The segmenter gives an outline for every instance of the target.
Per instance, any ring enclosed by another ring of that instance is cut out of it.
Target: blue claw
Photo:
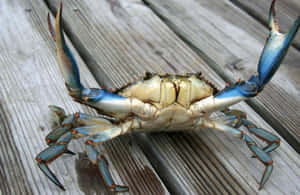
[[[300,26],[300,17],[298,17],[294,24],[288,33],[282,35],[279,31],[279,28],[275,16],[275,4],[276,0],[273,0],[270,10],[269,15],[269,20],[270,34],[267,42],[265,46],[259,62],[258,69],[259,91],[263,90],[264,85],[268,83],[272,77],[279,67],[282,61],[285,56],[290,45],[298,30]]]
[[[215,95],[216,100],[221,100],[223,105],[228,106],[251,97],[253,97],[263,90],[264,86],[269,82],[279,67],[286,54],[291,43],[300,27],[300,16],[297,18],[289,32],[284,34],[280,33],[275,16],[275,4],[276,0],[273,0],[270,10],[269,15],[269,21],[270,33],[260,58],[257,70],[258,74],[253,76],[247,81],[237,82],[236,84],[227,87]]]
[[[60,68],[64,78],[67,86],[71,93],[73,92],[75,96],[80,94],[81,90],[83,89],[83,87],[80,81],[79,69],[74,57],[71,52],[65,41],[63,31],[61,15],[62,15],[62,3],[60,3],[60,6],[57,13],[56,20],[56,31],[54,35],[53,31],[51,34],[56,38],[57,46],[57,52]],[[52,28],[48,27],[50,28],[50,33]]]
[[[63,76],[71,96],[77,101],[91,106],[96,108],[100,107],[100,109],[106,105],[107,101],[111,102],[112,101],[122,101],[127,99],[121,96],[111,93],[107,92],[101,89],[86,88],[81,84],[80,80],[80,76],[78,66],[75,59],[70,50],[65,40],[63,32],[62,19],[62,2],[59,7],[56,18],[55,33],[54,32],[48,15],[48,23],[50,32],[54,40],[56,40],[57,46],[57,50],[58,60],[61,72]],[[103,103],[99,105],[96,105],[96,103],[103,101]],[[108,113],[112,111],[108,109]],[[110,105],[105,107],[111,107]]]

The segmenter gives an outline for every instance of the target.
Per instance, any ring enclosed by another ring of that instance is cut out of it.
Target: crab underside
[[[103,89],[85,88],[80,81],[78,66],[64,39],[61,19],[62,11],[62,3],[60,6],[56,18],[56,31],[54,32],[48,15],[50,33],[57,44],[58,61],[70,95],[76,101],[95,108],[102,116],[93,116],[81,113],[66,115],[63,109],[56,106],[49,106],[59,119],[59,127],[55,129],[46,136],[46,141],[49,147],[42,151],[36,158],[39,167],[50,180],[64,190],[63,186],[47,166],[64,153],[75,154],[66,148],[71,140],[88,136],[86,143],[86,152],[90,161],[98,166],[107,184],[111,190],[119,192],[127,191],[128,187],[115,184],[109,172],[107,160],[95,149],[95,146],[121,135],[136,132],[214,129],[231,134],[243,140],[254,154],[266,167],[261,180],[259,190],[263,187],[270,176],[273,169],[273,162],[268,153],[273,151],[280,145],[280,139],[271,133],[258,127],[246,119],[246,114],[237,110],[230,110],[228,107],[239,102],[256,96],[270,80],[278,68],[286,53],[300,25],[300,17],[298,17],[290,31],[284,35],[280,33],[275,19],[274,0],[271,6],[269,18],[270,33],[258,65],[258,74],[252,76],[248,81],[239,81],[232,85],[226,86],[223,90],[219,90],[199,73],[182,75],[162,75],[147,73],[145,77],[112,92],[107,91]],[[261,149],[244,131],[238,129],[241,125],[245,126],[249,132],[267,143],[266,147]],[[211,114],[219,110],[223,115],[218,118],[210,118]]]

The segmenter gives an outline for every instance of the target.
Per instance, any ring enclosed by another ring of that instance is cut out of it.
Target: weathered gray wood
[[[47,179],[35,164],[35,156],[46,147],[45,137],[51,129],[48,120],[49,116],[48,105],[54,104],[65,108],[68,113],[79,111],[95,114],[92,110],[73,102],[69,97],[57,65],[55,45],[48,31],[46,18],[48,10],[44,2],[35,0],[30,1],[14,0],[5,0],[0,3],[0,22],[1,26],[0,39],[0,128],[0,180],[0,194],[56,194],[112,194],[105,185],[97,167],[91,165],[83,153],[84,149],[84,141],[75,141],[70,144],[70,151],[79,152],[79,156],[72,156],[64,155],[51,164],[51,167],[68,191],[64,192]],[[113,176],[118,184],[128,184],[131,190],[131,194],[169,194],[152,168],[144,154],[134,142],[130,145],[131,140],[130,136],[126,136],[121,139],[116,139],[98,148],[107,158],[110,162]],[[84,83],[92,87],[98,86],[83,62],[72,48],[79,64]]]
[[[205,58],[208,63],[212,67],[224,78],[229,81],[234,82],[240,78],[247,79],[256,72],[257,64],[267,36],[268,36],[268,29],[228,1],[224,0],[189,0],[185,1],[175,0],[167,0],[163,1],[155,0],[149,1],[145,0],[154,11],[184,40],[201,56]],[[284,61],[281,67],[274,77],[259,96],[250,100],[251,105],[283,136],[284,136],[295,149],[300,153],[300,122],[299,118],[300,106],[300,89],[299,85],[300,81],[300,67],[299,69],[300,54],[296,49],[290,48],[289,52]]]
[[[75,46],[99,82],[113,87],[117,87],[137,77],[147,70],[168,72],[201,71],[212,81],[216,83],[219,87],[225,84],[212,70],[209,66],[174,34],[162,21],[138,0],[110,1],[97,1],[88,0],[84,1],[65,1],[63,17],[67,33]],[[297,194],[300,190],[298,185],[300,160],[298,154],[283,140],[281,147],[272,154],[276,167],[270,180],[262,191],[257,191],[259,181],[263,171],[263,166],[255,159],[250,159],[251,155],[247,147],[243,142],[232,137],[218,132],[203,131],[194,133],[139,135],[133,137],[140,142],[140,144],[172,194],[253,194],[257,193],[262,194]],[[249,118],[262,127],[274,132],[272,128],[248,106],[244,102],[236,106],[249,113]],[[59,0],[47,2],[54,12],[58,8]]]
[[[280,28],[283,32],[287,32],[290,28],[294,21],[300,14],[300,2],[297,0],[277,0],[276,3],[276,12]],[[249,1],[246,0],[229,0],[231,1],[238,6],[246,11],[247,13],[255,18],[261,22],[266,26],[268,25],[268,13],[272,0]],[[300,49],[300,34],[298,34],[295,38],[293,44],[293,45],[299,49]]]

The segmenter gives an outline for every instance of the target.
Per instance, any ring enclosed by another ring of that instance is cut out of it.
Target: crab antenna
[[[77,92],[82,91],[83,87],[80,81],[80,77],[78,67],[74,57],[72,54],[65,41],[64,35],[62,29],[62,21],[61,17],[62,13],[62,3],[61,1],[56,17],[56,26],[55,24],[56,31],[57,53],[59,65],[67,86],[70,91],[73,92]]]

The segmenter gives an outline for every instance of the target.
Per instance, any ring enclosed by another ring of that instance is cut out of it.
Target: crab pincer
[[[270,80],[279,67],[282,61],[286,54],[291,43],[300,27],[300,15],[296,20],[291,28],[287,33],[283,34],[279,32],[279,28],[278,23],[276,18],[275,5],[276,0],[273,0],[270,10],[269,15],[269,26],[270,30],[269,37],[259,61],[258,70],[258,78],[254,80],[256,80],[258,87],[258,92],[262,91],[263,88]]]

